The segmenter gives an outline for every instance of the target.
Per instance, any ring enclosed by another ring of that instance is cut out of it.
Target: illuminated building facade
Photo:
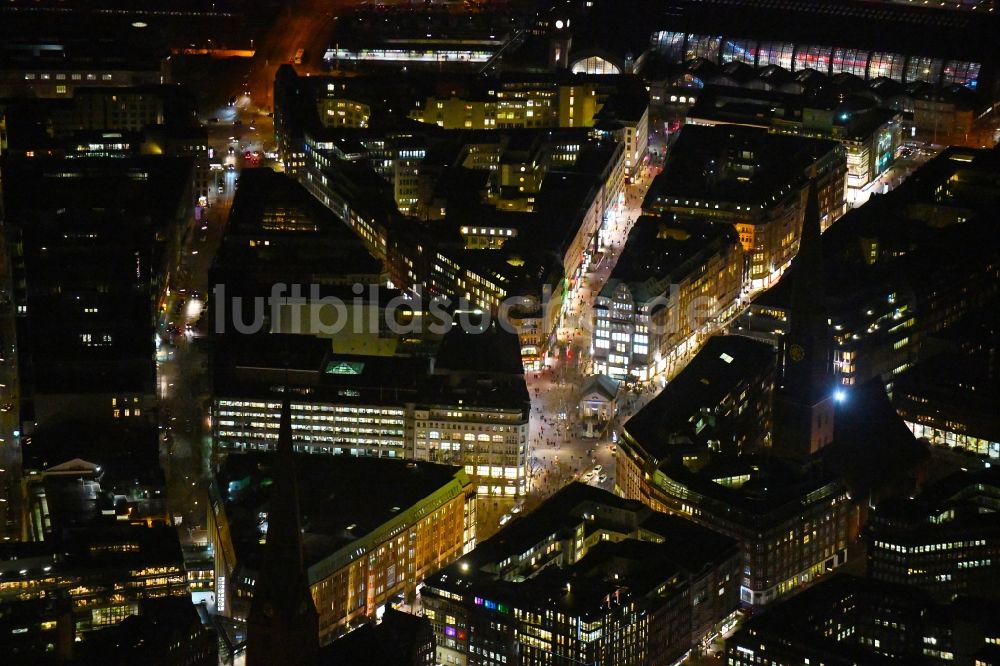
[[[591,663],[611,666],[641,663],[660,666],[670,664],[724,622],[738,606],[737,590],[740,562],[739,546],[732,539],[582,484],[570,484],[531,512],[427,580],[421,593],[425,615],[434,625],[438,663],[466,666],[493,666],[512,663],[533,664]]]
[[[724,319],[736,306],[743,287],[743,251],[732,228],[701,221],[672,223],[662,217],[642,216],[635,222],[625,247],[610,277],[595,299],[593,343],[594,371],[617,379],[630,378],[647,381],[696,349],[702,335],[711,331],[713,323]]]
[[[897,53],[856,48],[824,46],[786,41],[773,41],[724,36],[661,31],[654,35],[657,49],[668,58],[674,58],[678,63],[695,58],[703,58],[713,63],[742,62],[761,69],[774,65],[793,72],[808,69],[831,75],[846,73],[868,80],[883,77],[902,83],[923,82],[945,85],[957,84],[974,89],[978,87],[982,63],[959,60],[946,60],[926,55]]]
[[[218,453],[272,450],[277,442],[283,368],[290,366],[291,426],[296,448],[299,452],[372,458],[392,458],[453,464],[462,467],[472,479],[480,495],[513,499],[528,492],[527,451],[529,401],[516,337],[492,328],[481,334],[463,334],[456,325],[439,346],[432,359],[416,355],[343,354],[334,352],[329,340],[289,335],[267,335],[242,341],[227,340],[219,357],[212,425],[214,442]],[[290,356],[281,350],[284,344],[298,351]],[[469,354],[462,346],[482,352]]]
[[[870,3],[854,1],[802,0],[787,2],[749,0],[694,2],[685,0],[674,15],[661,22],[653,36],[654,50],[667,60],[678,64],[698,57],[718,66],[737,61],[759,70],[775,66],[794,73],[809,69],[828,76],[850,74],[866,81],[883,77],[902,84],[921,82],[943,87],[959,85],[993,94],[995,87],[996,52],[978,36],[990,34],[996,28],[996,16],[989,11],[947,12],[937,5],[926,6],[915,3],[884,3],[875,9]]]
[[[437,97],[429,97],[409,113],[409,117],[420,122],[434,124],[446,129],[497,129],[571,127],[592,127],[598,108],[598,83],[584,79],[577,82],[562,82],[555,78],[548,81],[495,81],[488,83],[493,88],[480,95]]]
[[[916,498],[882,502],[871,516],[866,533],[869,575],[878,580],[915,586],[945,600],[961,595],[1000,597],[995,584],[1000,568],[1000,530],[994,513],[1000,501],[1000,475],[995,468],[975,472],[958,472],[927,487]]]
[[[107,34],[67,35],[62,38],[33,41],[31,37],[5,35],[4,48],[0,49],[0,97],[70,98],[78,90],[97,87],[149,85],[167,83],[170,79],[168,54],[159,50],[154,40],[146,40],[134,29],[126,34],[117,33],[112,41]]]
[[[843,485],[813,463],[803,463],[752,454],[771,445],[772,428],[771,407],[775,378],[775,356],[767,345],[731,335],[711,338],[695,359],[650,403],[627,422],[620,437],[617,458],[616,491],[626,498],[639,500],[655,510],[675,514],[738,539],[744,544],[741,602],[755,606],[767,604],[843,564],[856,532],[856,508]]]
[[[1000,655],[1000,627],[997,622],[998,608],[995,602],[963,599],[948,603],[936,602],[924,593],[909,587],[842,574],[838,574],[752,618],[726,642],[726,663],[735,666],[799,666],[803,664],[823,664],[827,666],[886,666],[899,663],[936,665],[967,664],[974,666],[993,666]]]
[[[425,155],[412,158],[419,163],[418,191],[432,193],[420,197],[412,211],[433,224],[401,215],[397,207],[399,190],[368,165],[340,158],[335,140],[310,136],[306,138],[308,167],[299,178],[308,191],[355,231],[373,256],[385,259],[393,285],[403,289],[422,287],[433,293],[467,300],[496,314],[505,298],[519,297],[517,322],[526,366],[535,368],[556,334],[566,296],[579,286],[583,273],[606,243],[606,228],[612,215],[621,206],[626,175],[624,145],[616,141],[591,138],[585,130],[512,131],[508,137],[502,131],[430,137],[426,151],[455,155],[441,164],[429,164]],[[465,179],[470,174],[460,174],[467,164],[491,185]],[[568,199],[579,203],[567,207]],[[497,160],[482,158],[487,153]]]
[[[839,141],[846,151],[848,195],[855,195],[883,173],[894,160],[902,138],[903,120],[902,113],[873,107],[855,108],[858,103],[837,105],[813,105],[792,94],[756,89],[707,86],[697,95],[697,102],[687,112],[686,123],[711,126],[729,123],[766,128],[773,133]]]
[[[17,546],[3,545],[0,549],[5,561],[2,566],[3,578],[0,582],[0,603],[8,599],[26,600],[65,596],[71,600],[76,634],[119,623],[127,617],[137,614],[141,599],[171,596],[188,598],[188,588],[173,527],[147,528],[140,526],[107,541],[98,539],[91,543],[83,543],[67,552],[52,553],[52,547]],[[169,552],[172,541],[177,553]]]
[[[464,14],[460,22],[452,21],[453,12],[394,11],[392,6],[357,8],[340,16],[323,57],[328,66],[338,68],[360,60],[374,66],[381,63],[400,64],[413,68],[424,65],[436,68],[463,69],[480,69],[493,58],[496,53],[506,47],[527,21],[526,13],[501,6],[492,7],[487,11],[474,11]]]
[[[813,581],[845,563],[847,559],[847,548],[855,539],[857,527],[857,511],[845,488],[836,481],[804,466],[798,467],[773,459],[737,458],[704,450],[679,447],[655,468],[650,468],[643,452],[625,440],[620,446],[618,456],[628,458],[626,465],[639,469],[642,476],[638,483],[640,499],[655,509],[681,516],[744,542],[744,556],[740,593],[741,603],[754,606],[763,606]],[[633,488],[636,483],[626,480],[615,482]]]
[[[1000,459],[1000,428],[995,415],[1000,412],[1000,391],[997,387],[997,378],[1000,371],[996,363],[997,347],[1000,342],[1000,324],[997,320],[995,300],[971,312],[952,325],[922,341],[935,355],[921,360],[900,376],[894,384],[893,398],[896,409],[916,437],[925,439],[933,445],[965,451],[993,461]]]
[[[992,199],[998,191],[994,174],[998,161],[996,151],[949,148],[888,194],[870,199],[865,205],[850,211],[822,236],[825,278],[822,296],[830,327],[832,369],[836,381],[845,386],[858,386],[877,376],[887,383],[897,381],[921,359],[923,340],[938,334],[995,298],[1000,270],[1000,257],[992,240]],[[797,268],[793,268],[777,286],[758,296],[737,322],[738,333],[777,343],[788,330],[788,313]],[[915,403],[909,407],[909,415],[923,413],[930,428],[943,419]]]
[[[294,464],[299,491],[304,553],[308,582],[319,618],[319,641],[324,645],[379,614],[399,596],[412,600],[418,585],[432,573],[472,549],[475,544],[475,488],[463,469],[421,462],[297,455]],[[217,607],[220,614],[239,621],[247,619],[268,528],[268,490],[271,486],[273,453],[231,453],[222,465],[210,490],[209,531],[216,555]]]
[[[771,134],[762,129],[725,125],[712,127],[689,125],[684,127],[674,143],[662,172],[653,182],[643,204],[643,210],[649,213],[674,216],[678,219],[703,219],[714,223],[732,225],[745,252],[746,285],[751,291],[764,288],[776,282],[797,251],[810,179],[816,179],[822,225],[825,230],[846,211],[846,159],[843,147],[831,141]]]

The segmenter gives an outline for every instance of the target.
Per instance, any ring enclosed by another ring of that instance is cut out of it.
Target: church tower
[[[272,470],[273,480],[268,517],[268,527],[262,562],[257,574],[247,625],[246,666],[273,666],[277,664],[309,665],[315,663],[318,652],[318,616],[311,594],[304,562],[299,510],[299,501],[292,442],[290,400],[286,392],[281,411],[278,443]]]
[[[821,222],[817,188],[815,181],[810,183],[792,286],[788,333],[782,341],[783,381],[774,398],[774,429],[773,446],[776,450],[799,456],[805,456],[814,453],[832,441],[834,429],[834,389],[831,371],[829,326],[825,306],[825,291],[821,241]]]

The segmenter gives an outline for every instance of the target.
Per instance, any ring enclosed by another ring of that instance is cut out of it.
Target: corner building
[[[562,489],[534,512],[514,522],[470,553],[427,580],[422,591],[425,616],[433,622],[438,649],[437,663],[465,666],[568,666],[572,664],[665,666],[672,664],[703,637],[712,633],[736,610],[740,557],[738,544],[731,538],[576,482]]]
[[[319,642],[324,645],[373,618],[399,595],[412,600],[418,585],[429,575],[473,548],[475,541],[475,491],[464,470],[428,463],[296,455],[294,464],[301,500],[300,504],[304,559],[309,585],[319,618]],[[241,622],[247,620],[268,529],[269,491],[272,486],[274,453],[230,454],[210,487],[209,531],[216,556],[218,614]]]
[[[740,602],[754,606],[763,606],[847,562],[847,547],[857,533],[857,511],[844,486],[815,462],[798,462],[758,453],[770,449],[773,427],[771,409],[774,388],[775,354],[762,343],[729,335],[712,338],[688,367],[649,404],[626,423],[620,438],[617,459],[616,493],[640,501],[655,510],[677,515],[741,541],[743,545]]]

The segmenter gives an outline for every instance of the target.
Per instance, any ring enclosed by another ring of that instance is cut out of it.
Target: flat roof
[[[648,404],[625,423],[624,431],[646,451],[659,459],[665,458],[675,448],[669,441],[674,434],[693,432],[694,424],[690,421],[704,410],[714,410],[724,397],[743,383],[750,381],[774,367],[776,357],[772,345],[741,336],[721,335],[710,338],[690,363]]]
[[[563,488],[532,512],[513,521],[470,553],[427,579],[426,585],[465,594],[500,595],[502,599],[516,599],[529,604],[550,604],[579,613],[600,612],[601,599],[625,586],[639,597],[678,573],[696,574],[738,554],[738,541],[681,518],[653,511],[638,501],[628,500],[586,484],[575,482]],[[553,536],[574,536],[578,525],[584,525],[588,534],[603,529],[622,532],[643,531],[660,537],[642,541],[632,538],[617,543],[601,541],[582,560],[565,567],[520,564],[532,571],[524,582],[513,582],[500,574],[500,563],[516,561],[519,556]],[[644,565],[653,559],[659,563],[655,568]]]
[[[462,468],[425,462],[343,456],[295,454],[295,474],[297,478],[305,561],[310,568],[342,548],[366,536],[449,486],[457,493],[470,483]],[[215,478],[216,487],[223,504],[237,557],[242,565],[255,569],[264,550],[261,544],[261,514],[266,513],[271,489],[274,454],[270,452],[230,453],[220,467]]]
[[[705,126],[685,125],[670,148],[663,170],[654,180],[646,197],[646,202],[655,202],[657,198],[676,198],[692,200],[741,203],[755,205],[772,203],[772,198],[784,194],[786,188],[805,181],[807,169],[828,154],[842,148],[834,141],[768,133],[767,129],[734,125]],[[746,169],[734,169],[731,164],[749,165]]]
[[[832,127],[843,133],[845,138],[856,139],[868,138],[876,129],[891,120],[902,112],[878,107],[874,100],[858,95],[847,97],[836,95],[796,95],[777,91],[715,85],[706,85],[697,96],[697,102],[687,111],[687,117],[733,123],[741,123],[781,128],[785,122],[802,123],[806,131],[814,126],[803,117],[806,110],[830,113]]]
[[[732,227],[699,220],[680,221],[676,222],[654,216],[642,215],[636,221],[629,235],[624,248],[607,282],[600,292],[601,296],[610,298],[619,282],[632,285],[636,300],[659,296],[667,284],[680,282],[699,269],[705,259],[727,247],[735,249],[739,238]]]

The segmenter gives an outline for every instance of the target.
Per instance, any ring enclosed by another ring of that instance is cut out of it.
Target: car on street
[[[601,474],[599,478],[599,482],[601,483],[605,483],[608,479],[608,478],[607,474]]]
[[[593,469],[594,473],[599,473],[603,470],[603,466],[600,464],[596,464]]]

